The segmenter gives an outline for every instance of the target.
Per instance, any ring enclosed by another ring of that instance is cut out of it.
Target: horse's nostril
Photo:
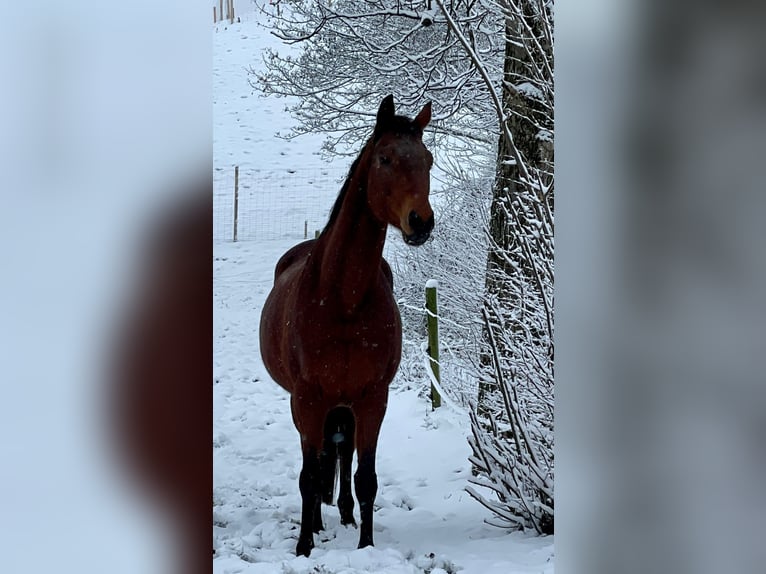
[[[429,234],[434,226],[434,218],[432,214],[428,220],[424,220],[418,213],[413,210],[409,213],[408,221],[413,233],[420,234]]]

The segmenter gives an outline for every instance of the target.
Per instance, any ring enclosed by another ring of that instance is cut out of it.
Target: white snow
[[[356,574],[361,572],[500,574],[553,572],[553,537],[539,537],[524,533],[508,533],[483,523],[491,515],[464,491],[471,473],[467,436],[471,429],[466,414],[446,405],[433,413],[425,394],[430,380],[394,382],[380,438],[377,461],[379,487],[374,516],[376,546],[357,550],[358,530],[340,525],[337,507],[322,506],[325,531],[314,537],[316,546],[309,558],[294,556],[300,517],[299,471],[301,462],[299,438],[291,419],[288,395],[270,379],[259,356],[258,330],[260,311],[272,284],[274,264],[287,249],[303,238],[301,230],[280,239],[231,242],[220,239],[214,244],[214,482],[213,505],[214,533],[214,573]],[[261,98],[247,83],[246,66],[259,66],[262,47],[276,43],[261,26],[251,6],[237,6],[242,23],[214,25],[214,123],[215,169],[241,164],[269,176],[285,171],[294,163],[308,161],[329,173],[344,174],[351,160],[345,159],[323,166],[317,155],[322,137],[283,141],[272,134],[289,130],[291,119],[283,111],[284,102]],[[300,202],[320,201],[327,215],[340,185],[331,192],[320,191],[307,200],[304,188],[261,188],[257,193],[287,195]],[[389,236],[389,248],[398,248],[401,238],[398,233]]]
[[[529,82],[524,82],[513,86],[515,90],[528,98],[533,99],[540,101],[544,101],[544,97],[542,92],[540,88]]]
[[[426,282],[425,287],[428,288],[438,288],[438,281],[434,279],[430,279]]]

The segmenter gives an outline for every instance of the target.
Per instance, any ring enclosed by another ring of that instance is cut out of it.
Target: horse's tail
[[[320,458],[321,494],[323,503],[328,504],[333,503],[337,475],[339,467],[350,468],[354,447],[355,421],[353,413],[348,407],[336,407],[329,412],[325,420],[323,448]],[[351,448],[340,448],[344,445]],[[343,460],[347,456],[350,460]]]

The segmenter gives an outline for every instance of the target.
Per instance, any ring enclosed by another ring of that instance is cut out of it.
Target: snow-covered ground
[[[310,558],[294,556],[300,516],[298,481],[301,459],[298,435],[292,424],[287,394],[269,378],[259,356],[258,329],[260,312],[272,283],[274,265],[283,252],[303,238],[303,229],[291,228],[276,239],[259,239],[234,243],[218,240],[214,247],[214,572],[219,573],[276,573],[315,574],[377,572],[397,574],[460,572],[467,574],[553,573],[553,538],[503,532],[484,523],[489,514],[463,490],[470,475],[467,416],[445,407],[434,413],[422,396],[428,381],[395,381],[381,433],[377,462],[379,488],[374,516],[376,546],[357,550],[358,530],[340,525],[337,507],[322,506],[326,530],[318,535]],[[260,65],[261,49],[276,42],[261,25],[267,22],[242,1],[237,7],[242,23],[221,24],[214,27],[214,161],[217,175],[215,194],[227,194],[221,174],[234,165],[261,174],[264,180],[277,179],[299,161],[333,180],[348,171],[349,160],[324,165],[318,156],[321,137],[284,141],[274,137],[275,131],[287,132],[291,119],[283,112],[285,102],[262,98],[248,85],[246,67]],[[264,186],[252,191],[261,195],[278,194],[280,200],[321,206],[322,219],[327,216],[339,187],[327,185],[308,188]],[[231,204],[217,201],[215,218],[222,221]],[[394,233],[389,242],[402,241]],[[279,217],[278,208],[269,217]]]

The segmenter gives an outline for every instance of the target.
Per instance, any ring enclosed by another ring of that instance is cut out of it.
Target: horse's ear
[[[389,123],[394,118],[395,112],[393,95],[387,95],[382,101],[377,114],[377,126],[383,126]]]
[[[414,123],[415,123],[419,126],[422,131],[429,123],[431,119],[432,115],[432,107],[431,102],[428,102],[414,119]]]

